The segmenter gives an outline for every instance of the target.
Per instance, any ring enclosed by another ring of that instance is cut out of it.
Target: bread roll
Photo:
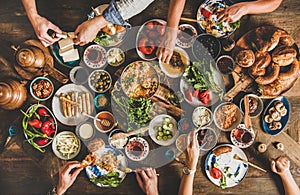
[[[246,49],[248,50],[243,50],[238,53],[235,59],[236,64],[242,67],[248,67],[252,66],[255,61],[255,56],[252,50]]]
[[[272,61],[280,65],[281,66],[285,66],[289,65],[293,62],[296,57],[297,53],[295,49],[291,47],[288,47],[284,45],[278,47],[273,51],[272,56]]]

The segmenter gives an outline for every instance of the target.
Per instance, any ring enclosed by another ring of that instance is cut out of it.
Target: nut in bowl
[[[193,122],[196,127],[200,127],[209,126],[211,123],[213,119],[212,120],[213,115],[211,111],[208,108],[201,106],[197,107],[196,107],[193,112],[192,117]]]
[[[260,97],[256,96],[258,95],[251,94],[247,94],[247,95],[249,98],[249,113],[251,118],[253,118],[259,116],[263,110],[263,102]],[[240,108],[243,113],[245,109],[244,106],[244,99],[243,97],[240,101]]]
[[[103,133],[106,133],[110,131],[114,128],[115,124],[115,117],[110,112],[106,111],[101,111],[95,116],[94,120],[94,124],[97,130],[98,130]]]
[[[111,88],[112,79],[110,75],[107,71],[103,70],[95,70],[90,74],[88,82],[89,86],[94,92],[99,93],[104,93]]]
[[[254,141],[255,137],[255,134],[253,129],[251,128],[252,129],[245,128],[247,127],[243,124],[240,124],[237,128],[232,130],[231,133],[230,138],[232,143],[236,146],[240,148],[246,148],[252,145]]]
[[[72,132],[68,131],[64,131],[57,134],[57,135],[54,139],[52,145],[52,149],[55,155],[59,158],[64,160],[68,160],[76,157],[80,151],[81,147],[81,145],[80,141],[76,135]]]
[[[119,48],[112,48],[110,49],[109,49],[106,55],[108,64],[112,66],[120,66],[125,60],[125,53]]]
[[[228,102],[223,102],[225,103],[221,103],[215,110],[214,113],[213,118],[217,127],[223,131],[230,131],[235,128],[240,124],[242,119],[242,115],[240,110],[235,104]]]
[[[50,98],[52,95],[54,91],[54,86],[50,79],[49,79],[45,77],[37,77],[31,82],[30,87],[30,92],[33,97],[37,100],[40,101],[44,101]]]

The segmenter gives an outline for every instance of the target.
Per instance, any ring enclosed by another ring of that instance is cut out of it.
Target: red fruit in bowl
[[[147,23],[146,26],[147,29],[152,30],[154,29],[154,22],[151,21]]]
[[[48,115],[48,111],[44,108],[43,107],[38,109],[38,114],[41,116],[47,116]]]
[[[139,49],[142,53],[147,55],[152,54],[153,50],[154,52],[155,46],[153,41],[148,39],[149,38],[142,38],[139,42],[138,46]]]
[[[42,146],[46,145],[48,143],[48,139],[46,138],[42,138],[44,139],[41,139],[36,142],[38,144],[36,145]]]
[[[158,23],[156,26],[157,31],[160,35],[164,35],[166,26],[162,24]]]
[[[159,35],[156,31],[150,30],[146,30],[146,33],[149,38],[154,39]]]

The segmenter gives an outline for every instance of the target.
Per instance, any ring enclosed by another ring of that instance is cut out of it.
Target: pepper
[[[42,138],[44,139],[41,139],[36,142],[39,146],[43,146],[48,143],[48,139],[46,138]]]
[[[43,123],[39,120],[38,119],[34,119],[30,121],[29,120],[28,124],[33,127],[37,128],[41,128]]]
[[[42,107],[43,108],[38,109],[38,114],[41,116],[47,116],[48,114],[47,110],[46,109]]]
[[[54,129],[55,129],[55,123],[53,118],[49,118],[49,120],[48,120],[51,124],[51,128]]]

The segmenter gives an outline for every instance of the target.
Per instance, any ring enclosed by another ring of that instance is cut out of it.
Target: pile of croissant
[[[251,40],[251,43],[249,43],[251,49],[245,49],[238,52],[235,58],[236,63],[240,66],[248,69],[250,76],[254,78],[259,87],[259,91],[263,97],[275,97],[281,94],[287,87],[289,85],[297,79],[299,70],[299,63],[297,59],[297,52],[293,45],[294,45],[294,41],[289,34],[285,31],[281,29],[277,29],[272,32],[268,32],[262,28],[257,28],[254,35]]]

